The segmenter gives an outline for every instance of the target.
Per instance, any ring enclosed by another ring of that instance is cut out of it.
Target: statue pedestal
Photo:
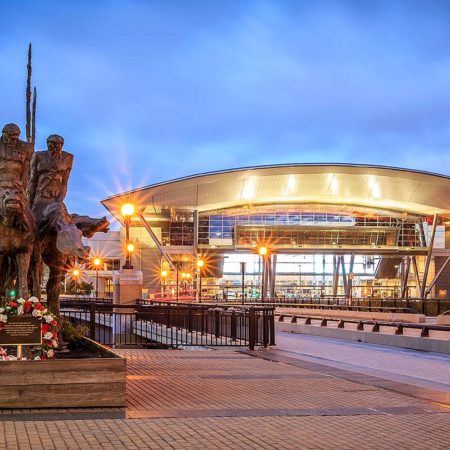
[[[135,300],[142,298],[143,275],[141,270],[129,269],[122,269],[114,274],[113,281],[114,286],[113,297],[113,303],[122,305],[131,304],[135,304]]]

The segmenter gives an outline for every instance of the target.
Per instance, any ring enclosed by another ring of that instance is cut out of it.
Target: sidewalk
[[[0,448],[32,448],[59,449],[72,448],[95,449],[149,448],[156,449],[242,448],[313,449],[367,449],[374,448],[447,449],[450,438],[450,406],[442,399],[442,392],[434,392],[440,396],[431,400],[417,395],[417,389],[409,389],[407,384],[389,382],[384,386],[370,378],[352,372],[290,358],[274,350],[252,352],[253,357],[244,352],[215,351],[121,350],[117,352],[128,357],[127,419],[39,421],[0,421]],[[268,361],[278,358],[279,362]]]

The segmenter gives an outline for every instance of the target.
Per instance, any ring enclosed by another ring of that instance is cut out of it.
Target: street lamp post
[[[130,230],[131,218],[134,213],[134,207],[131,203],[127,203],[121,206],[121,213],[124,219],[126,234],[126,260],[123,269],[133,269],[133,266],[131,264],[131,254],[134,249],[134,245],[130,241],[130,235],[129,237]],[[130,246],[132,246],[132,250],[130,252]]]
[[[183,294],[186,295],[187,293],[187,283],[186,279],[187,277],[187,273],[183,272],[181,274],[182,279],[181,284],[182,282],[182,296]]]
[[[188,296],[190,294],[192,294],[192,286],[190,281],[191,275],[190,273],[186,273],[186,277],[185,288],[187,292]]]
[[[161,271],[162,287],[162,300],[165,296],[166,286],[166,278],[168,274],[167,270],[163,270]]]
[[[93,259],[93,265],[95,266],[96,274],[96,288],[95,293],[96,301],[98,298],[98,272],[100,268],[102,261],[99,257],[97,257]]]
[[[299,299],[301,298],[302,294],[302,268],[301,264],[298,265],[299,269]]]
[[[241,302],[243,306],[245,302],[245,269],[246,265],[245,262],[240,262],[241,274]]]
[[[202,276],[201,272],[203,265],[204,267],[204,262],[202,259],[198,259],[197,262],[197,275],[199,283],[197,291],[197,300],[198,298],[201,303],[202,293]]]

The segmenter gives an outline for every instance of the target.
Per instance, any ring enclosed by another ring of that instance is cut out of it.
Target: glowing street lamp
[[[131,254],[134,250],[134,245],[130,251],[131,245],[130,241],[129,232],[131,222],[131,218],[135,212],[135,208],[133,204],[129,203],[124,203],[121,208],[121,213],[124,219],[125,226],[126,232],[126,262],[122,269],[133,269],[133,266],[131,264]]]
[[[76,299],[78,296],[78,279],[80,275],[80,271],[78,268],[74,268],[72,271],[72,278],[73,278],[75,282],[76,294],[75,293]]]
[[[127,217],[131,217],[134,213],[135,212],[134,205],[130,203],[125,203],[127,204],[123,204],[121,208],[121,213],[124,218]]]
[[[96,272],[96,288],[95,293],[96,301],[98,298],[98,272],[102,263],[102,261],[99,257],[95,257],[93,260],[93,264],[95,268]]]

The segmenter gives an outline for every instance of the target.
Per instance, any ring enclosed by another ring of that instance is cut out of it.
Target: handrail
[[[386,326],[397,328],[395,332],[396,335],[403,335],[403,328],[418,329],[422,330],[421,337],[429,337],[429,331],[441,331],[450,332],[450,326],[423,324],[396,322],[391,322],[374,320],[356,319],[350,319],[331,317],[327,317],[296,314],[291,315],[289,314],[283,314],[275,313],[275,317],[278,317],[278,322],[284,322],[284,317],[291,317],[291,323],[297,323],[297,318],[305,318],[305,325],[311,325],[311,320],[321,320],[321,326],[327,326],[327,321],[338,322],[338,328],[344,328],[344,323],[354,323],[358,324],[357,330],[364,331],[364,325],[373,325],[372,332],[379,332],[379,326]]]
[[[356,311],[383,312],[403,313],[420,314],[417,310],[411,308],[403,307],[395,307],[373,306],[366,306],[362,305],[358,306],[348,305],[336,305],[310,304],[276,304],[270,303],[269,305],[273,305],[279,307],[306,309],[310,308],[313,309],[341,310]]]
[[[275,306],[271,304],[247,304],[243,305],[238,303],[229,303],[225,304],[221,303],[194,303],[178,302],[161,300],[157,300],[137,299],[136,302],[137,305],[146,306],[177,307],[194,308],[204,309],[215,308],[225,309],[234,308],[245,310],[247,310],[251,308],[255,311],[266,310],[275,310]]]
[[[332,307],[338,309],[371,308],[375,311],[390,311],[385,308],[396,308],[398,312],[419,313],[424,313],[427,315],[436,316],[441,314],[441,310],[447,310],[450,306],[450,299],[427,298],[425,301],[417,298],[403,298],[405,299],[367,297],[363,298],[354,297],[350,299],[338,295],[333,297],[327,296],[320,298],[308,298],[290,299],[280,298],[268,299],[263,303],[256,299],[246,298],[244,302],[240,299],[226,300],[228,299],[214,299],[208,298],[206,303],[236,305],[269,305],[291,307],[304,307],[301,305],[311,305],[311,307],[323,308]],[[173,303],[198,303],[202,304],[206,300],[200,298],[198,302],[194,297],[179,297],[177,302],[175,297],[154,298],[156,299],[141,300],[148,302]],[[409,310],[402,310],[399,308],[408,308]],[[363,309],[368,311],[372,309]]]

